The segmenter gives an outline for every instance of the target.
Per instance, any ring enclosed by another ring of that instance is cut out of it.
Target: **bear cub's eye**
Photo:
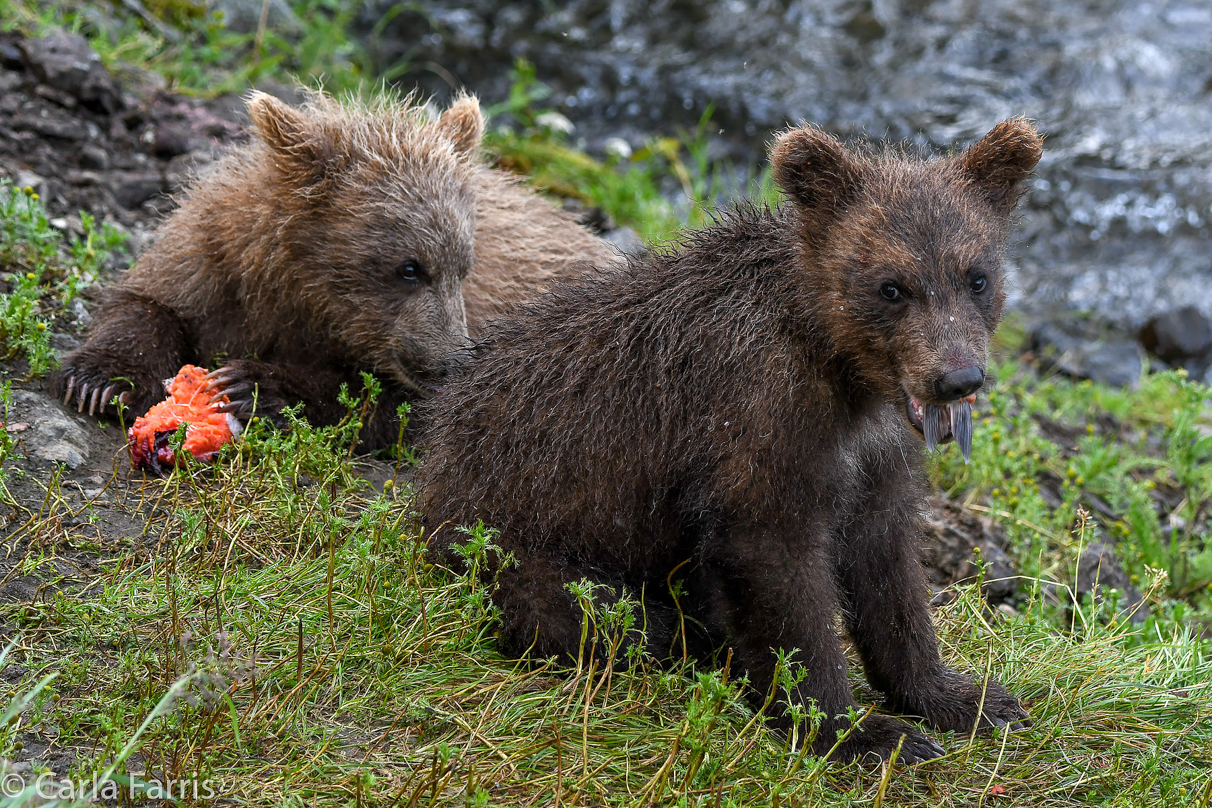
[[[886,300],[891,302],[899,300],[903,297],[903,292],[895,283],[889,282],[885,282],[880,288],[880,295]]]
[[[970,288],[973,293],[980,294],[985,291],[987,284],[987,279],[983,276],[977,276],[970,281]]]
[[[406,261],[398,267],[397,273],[400,279],[412,284],[420,283],[428,277],[421,265],[415,261]]]

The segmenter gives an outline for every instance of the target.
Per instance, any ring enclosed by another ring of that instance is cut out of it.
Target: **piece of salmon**
[[[165,382],[169,398],[152,406],[146,414],[137,418],[128,432],[128,446],[132,462],[135,467],[162,475],[174,466],[175,458],[169,440],[183,423],[188,424],[183,448],[199,461],[209,462],[215,458],[222,447],[241,433],[241,423],[232,415],[217,410],[218,406],[227,401],[226,396],[212,403],[211,394],[205,389],[207,370],[191,365],[184,365],[172,380]]]

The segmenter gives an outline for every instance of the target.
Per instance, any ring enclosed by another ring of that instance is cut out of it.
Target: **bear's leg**
[[[172,378],[191,356],[183,322],[176,314],[152,300],[118,288],[112,290],[97,315],[97,322],[86,344],[66,358],[61,368],[50,376],[49,385],[52,394],[68,404],[75,403],[79,411],[88,410],[90,414],[115,412],[111,403],[115,395],[138,416],[165,397],[164,380]]]
[[[900,713],[921,716],[938,729],[965,732],[1007,726],[1013,730],[1030,726],[1028,716],[1016,698],[994,679],[982,685],[970,677],[945,666],[940,659],[937,640],[925,596],[928,590],[919,557],[922,526],[912,497],[898,501],[895,485],[876,490],[847,527],[839,541],[838,574],[850,633],[862,658],[870,684],[887,695],[891,707]]]
[[[208,386],[215,400],[227,395],[228,401],[219,408],[245,421],[255,415],[268,418],[281,427],[287,426],[280,414],[283,408],[300,403],[304,405],[301,415],[311,424],[321,426],[337,424],[348,412],[339,399],[340,385],[345,384],[350,394],[357,399],[364,385],[360,374],[319,366],[285,364],[246,359],[229,360],[223,367],[209,373]],[[393,445],[398,439],[399,421],[395,410],[404,398],[391,387],[385,386],[370,418],[359,434],[361,449],[373,450]]]
[[[748,532],[733,536],[710,552],[700,568],[696,591],[689,592],[703,610],[702,618],[713,630],[726,634],[733,643],[733,666],[749,674],[755,700],[762,701],[773,691],[777,648],[792,652],[791,660],[806,673],[792,697],[806,707],[811,701],[825,715],[813,744],[813,752],[824,755],[837,743],[838,732],[850,729],[849,711],[863,712],[853,698],[847,675],[847,662],[833,624],[837,603],[832,567],[823,549],[804,546],[802,530],[764,533]],[[887,759],[904,738],[899,760],[908,764],[939,757],[944,751],[918,729],[884,715],[868,714],[833,754],[833,759],[845,761],[860,758]],[[782,703],[787,694],[777,692],[771,708],[777,723],[790,728]]]
[[[592,623],[582,649],[583,609],[567,586],[586,579],[600,585],[593,590],[594,609],[600,612],[617,602],[624,593],[634,601],[640,601],[639,593],[616,580],[605,580],[601,573],[563,558],[540,553],[514,554],[518,565],[500,570],[493,600],[502,612],[502,638],[506,647],[515,654],[529,651],[531,658],[563,657],[567,661],[587,660],[591,652],[602,662],[607,656],[607,644],[617,637],[604,638],[599,628],[599,644],[591,650],[594,633]],[[661,659],[669,656],[677,625],[676,612],[667,606],[647,598],[634,609],[635,622],[615,651],[614,660],[617,665],[626,665],[628,650],[642,641],[647,652]]]

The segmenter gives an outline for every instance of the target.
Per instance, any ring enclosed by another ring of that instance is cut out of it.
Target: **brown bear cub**
[[[584,578],[644,601],[648,649],[662,656],[685,640],[704,654],[728,644],[758,695],[770,692],[778,649],[786,649],[806,673],[797,694],[827,715],[813,747],[822,754],[836,743],[854,701],[833,617],[842,612],[871,684],[886,695],[889,707],[945,730],[1025,726],[1029,718],[1016,698],[995,681],[980,683],[943,665],[925,598],[927,588],[919,560],[925,496],[919,407],[963,419],[963,403],[983,385],[988,342],[1003,308],[1001,260],[1019,190],[1041,155],[1041,137],[1025,120],[1009,120],[960,155],[931,160],[848,149],[814,127],[789,130],[773,146],[774,175],[791,200],[775,210],[743,206],[669,250],[586,275],[493,324],[490,338],[446,388],[425,437],[431,453],[419,472],[421,514],[451,542],[450,525],[484,524],[500,530],[496,543],[519,563],[497,570],[503,637],[512,651],[577,658],[582,616],[566,585]],[[915,763],[944,751],[912,725],[873,713],[840,746],[835,757],[889,756],[904,735],[901,760]],[[677,606],[706,636],[679,637]],[[666,581],[674,573],[686,589],[674,604]]]
[[[463,96],[435,120],[411,100],[362,105],[315,94],[302,110],[256,93],[248,103],[255,136],[191,189],[159,232],[155,243],[109,293],[86,345],[67,358],[51,382],[53,391],[81,410],[105,411],[115,394],[138,415],[164,396],[163,382],[185,364],[224,363],[210,378],[216,397],[228,395],[226,409],[245,419],[256,410],[273,416],[284,406],[304,402],[304,415],[315,424],[334,423],[344,412],[337,399],[340,384],[361,390],[360,371],[376,372],[386,383],[377,416],[361,435],[371,448],[396,440],[395,405],[426,394],[437,384],[446,355],[479,332],[488,318],[545,288],[551,278],[576,270],[583,261],[610,262],[613,250],[546,201],[476,159],[485,123],[475,98]]]

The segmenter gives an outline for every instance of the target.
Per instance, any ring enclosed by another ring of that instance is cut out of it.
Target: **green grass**
[[[510,98],[489,109],[490,117],[506,121],[486,135],[486,148],[500,166],[527,177],[529,182],[541,191],[602,207],[622,224],[634,227],[647,242],[658,243],[669,240],[680,228],[704,226],[717,202],[729,196],[723,177],[733,174],[728,164],[710,158],[708,135],[712,110],[708,107],[694,132],[682,132],[680,137],[653,138],[627,158],[609,157],[605,163],[569,146],[567,134],[542,126],[543,102],[550,90],[536,79],[533,66],[521,59],[515,66]],[[750,171],[750,195],[771,203],[780,197],[769,171]],[[666,186],[672,184],[679,190],[684,202],[681,210],[669,201]]]
[[[20,534],[42,553],[26,559],[24,572],[39,569],[55,580],[56,547],[101,550],[103,570],[84,598],[55,595],[36,604],[3,604],[0,617],[22,631],[18,652],[34,682],[53,670],[56,700],[0,737],[0,756],[15,735],[54,722],[61,744],[89,750],[74,775],[88,780],[126,741],[174,683],[189,676],[190,694],[142,733],[146,780],[204,782],[240,804],[419,805],[674,804],[695,805],[970,805],[1007,798],[1036,805],[1202,805],[1212,764],[1212,657],[1186,624],[1158,619],[1140,629],[1093,605],[1048,606],[1032,581],[1015,615],[990,614],[973,586],[936,615],[945,657],[961,669],[996,675],[1025,699],[1036,725],[1014,736],[938,735],[951,754],[916,769],[827,765],[803,751],[807,724],[792,739],[767,730],[726,671],[684,663],[663,669],[645,657],[614,671],[503,657],[495,646],[491,591],[475,580],[432,565],[410,512],[408,486],[392,483],[377,491],[359,477],[347,451],[351,430],[314,430],[301,423],[287,436],[256,427],[213,468],[191,467],[113,494],[121,506],[148,514],[145,534],[98,547],[87,506],[70,509],[53,493]],[[620,624],[587,601],[587,642],[610,646]],[[490,532],[467,536],[473,562],[490,552]],[[1154,604],[1163,596],[1160,578],[1151,589]],[[855,667],[856,688],[871,700]]]
[[[1207,407],[1209,389],[1186,379],[1183,371],[1146,374],[1135,391],[1057,378],[1040,379],[1035,372],[1010,360],[993,369],[1000,380],[978,414],[980,430],[971,464],[965,465],[955,452],[940,452],[933,465],[935,483],[952,495],[965,498],[1004,524],[1020,566],[1027,574],[1063,579],[1072,576],[1072,554],[1090,540],[1119,543],[1118,556],[1138,583],[1153,569],[1164,571],[1163,593],[1195,611],[1203,620],[1212,621],[1212,544],[1209,523],[1212,489],[1212,416]],[[1089,521],[1089,532],[1079,541],[1072,530],[1085,513]],[[1059,505],[1049,506],[1041,489],[1048,488]]]
[[[167,24],[153,26],[117,5],[90,10],[85,5],[59,0],[0,0],[0,30],[18,30],[36,34],[53,26],[84,34],[111,70],[121,73],[128,64],[162,75],[171,90],[186,94],[208,96],[241,91],[265,77],[289,81],[293,77],[310,84],[321,83],[333,90],[356,90],[368,85],[369,57],[347,31],[361,4],[328,0],[300,0],[291,4],[303,24],[297,35],[286,37],[269,25],[261,32],[244,34],[228,29],[220,12],[208,12],[205,5],[191,0],[163,0],[145,5]]]
[[[81,284],[94,281],[121,249],[126,237],[107,223],[98,226],[93,217],[82,211],[80,216],[84,236],[65,239],[59,230],[51,226],[46,212],[33,188],[15,188],[7,180],[0,180],[0,279],[8,283],[9,291],[0,295],[0,358],[7,362],[18,358],[27,362],[30,375],[39,376],[54,368],[57,363],[50,345],[49,320],[75,299]]]
[[[163,480],[113,476],[91,501],[63,486],[63,469],[42,480],[36,501],[0,491],[16,518],[7,544],[22,553],[12,575],[40,574],[47,586],[34,602],[0,602],[0,620],[19,638],[7,655],[28,669],[0,689],[17,721],[0,720],[0,758],[11,758],[24,739],[48,738],[79,753],[71,778],[84,782],[111,769],[119,783],[137,758],[148,781],[202,784],[238,804],[386,806],[447,805],[1184,806],[1212,806],[1212,649],[1199,632],[1212,623],[1212,438],[1207,389],[1171,372],[1147,374],[1133,391],[1045,376],[1017,362],[1011,323],[995,389],[980,406],[971,465],[946,447],[929,462],[935,487],[1001,525],[1023,579],[1014,609],[990,611],[973,585],[935,614],[944,655],[961,670],[995,675],[1026,700],[1036,726],[1015,736],[937,735],[950,755],[916,768],[831,766],[804,752],[810,719],[789,737],[768,731],[730,671],[686,661],[667,668],[633,657],[617,671],[502,656],[495,642],[491,588],[432,563],[399,470],[405,450],[375,464],[372,487],[350,449],[366,399],[348,398],[351,418],[339,428],[316,430],[301,422],[287,435],[256,425],[212,467],[187,466]],[[708,159],[706,124],[676,140],[654,140],[627,160],[596,161],[540,121],[545,93],[526,64],[518,64],[512,97],[496,109],[487,148],[502,165],[526,173],[537,187],[600,206],[654,242],[703,221],[728,169]],[[95,31],[73,7],[0,0],[0,27],[34,29],[57,22],[86,31],[112,65],[126,60],[161,72],[181,90],[237,88],[257,77],[328,71],[330,87],[365,86],[364,59],[345,32],[352,6],[322,6],[296,42],[238,37],[188,4],[147,4],[186,35],[174,44],[126,17],[117,31]],[[4,352],[38,374],[51,366],[48,328],[82,283],[104,272],[120,239],[87,218],[84,238],[63,240],[31,193],[0,185],[0,264],[9,288],[0,307]],[[1108,540],[1147,599],[1150,620],[1133,626],[1110,600],[1073,602],[1075,569],[1083,547]],[[610,645],[628,614],[599,612],[585,588],[587,642]],[[490,531],[477,529],[465,537],[473,563],[492,552]],[[133,514],[141,528],[116,532],[105,525],[112,510]],[[5,430],[0,446],[13,481],[13,439]],[[756,178],[758,196],[775,198],[767,172]],[[99,570],[74,573],[84,552],[96,558]],[[856,664],[851,673],[861,698],[873,704]],[[680,189],[686,204],[668,202],[669,188]]]

